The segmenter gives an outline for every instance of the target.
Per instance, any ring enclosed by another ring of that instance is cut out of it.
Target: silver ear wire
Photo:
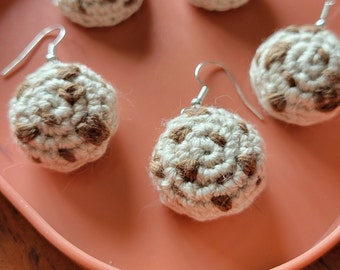
[[[196,78],[201,85],[201,90],[198,95],[198,96],[194,98],[191,102],[191,106],[197,105],[201,105],[209,89],[208,88],[199,77],[199,73],[202,67],[208,64],[212,64],[217,66],[223,69],[230,79],[234,86],[238,94],[242,101],[249,110],[261,120],[263,120],[264,119],[262,115],[248,102],[235,78],[229,69],[224,65],[218,62],[212,61],[206,61],[197,65],[197,66],[194,73]]]
[[[26,58],[39,43],[40,41],[50,33],[56,30],[60,30],[58,35],[53,42],[49,43],[46,57],[47,61],[52,61],[57,60],[57,58],[55,54],[55,49],[58,44],[63,38],[65,36],[66,32],[65,28],[61,25],[53,25],[45,28],[37,35],[34,38],[26,47],[8,66],[2,70],[1,75],[6,76]]]
[[[314,24],[317,26],[321,27],[325,26],[327,17],[330,9],[335,3],[335,1],[330,0],[326,0],[328,1],[325,1],[320,17],[320,19]]]

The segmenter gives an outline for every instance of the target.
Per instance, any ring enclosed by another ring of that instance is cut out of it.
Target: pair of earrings
[[[192,101],[192,107],[183,110],[182,114],[168,123],[168,129],[161,136],[153,152],[150,167],[150,175],[160,192],[162,201],[176,211],[200,220],[204,220],[237,213],[248,207],[264,187],[263,167],[264,163],[263,142],[256,130],[248,123],[238,116],[220,108],[201,106],[208,89],[199,78],[199,71],[205,64],[213,64],[222,68],[232,80],[238,92],[242,93],[231,73],[224,65],[214,62],[203,62],[196,67],[195,75],[202,86],[199,96]],[[65,35],[65,28],[59,25],[45,28],[1,74],[6,75],[16,67],[46,35],[55,30],[60,30],[59,36],[48,46],[47,63],[28,76],[18,88],[15,95],[10,101],[9,117],[12,134],[17,143],[30,159],[48,168],[62,172],[69,172],[101,157],[106,150],[110,138],[115,132],[118,126],[118,119],[115,89],[97,74],[81,64],[60,62],[55,56],[55,48]]]

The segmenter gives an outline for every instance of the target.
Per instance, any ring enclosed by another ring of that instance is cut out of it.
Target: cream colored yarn
[[[272,116],[286,122],[304,126],[314,124],[328,120],[337,115],[340,109],[340,43],[336,36],[329,31],[314,25],[306,25],[301,27],[293,26],[279,30],[262,43],[257,50],[250,67],[250,77],[252,85],[260,103],[267,112]]]
[[[35,72],[26,77],[25,81],[18,87],[16,94],[10,101],[9,117],[11,130],[16,141],[31,160],[53,170],[64,172],[70,172],[89,162],[96,160],[102,156],[106,150],[110,137],[116,131],[118,124],[115,90],[97,74],[83,65],[64,63],[55,61],[46,63]]]
[[[264,152],[262,139],[254,128],[237,115],[231,113],[221,108],[199,106],[184,110],[183,114],[169,121],[164,132],[160,137],[153,151],[150,166],[150,175],[156,188],[159,192],[162,203],[180,214],[185,214],[200,221],[209,220],[238,213],[250,206],[263,189],[265,185],[264,172]]]
[[[202,8],[212,11],[226,11],[228,10],[237,8],[247,3],[250,0],[187,0],[193,5]]]
[[[74,0],[54,0],[55,4],[58,6],[62,13],[72,21],[85,27],[96,27],[113,26],[127,19],[136,12],[142,6],[143,0]]]

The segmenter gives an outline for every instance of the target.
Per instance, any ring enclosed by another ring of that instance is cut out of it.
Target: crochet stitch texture
[[[11,130],[16,141],[29,158],[45,167],[62,172],[69,172],[101,157],[106,150],[111,135],[116,131],[118,124],[118,117],[116,103],[116,93],[112,86],[103,80],[100,76],[83,65],[74,63],[70,63],[54,62],[48,62],[35,72],[27,76],[23,83],[17,89],[16,95],[10,101],[9,117]]]
[[[96,27],[113,26],[127,19],[135,13],[141,6],[144,0],[114,0],[116,1],[108,0],[54,0],[55,4],[59,7],[64,16],[68,17],[72,21],[85,27]]]
[[[187,0],[193,5],[202,8],[212,11],[228,11],[226,10],[237,8],[247,3],[250,0]]]
[[[162,203],[178,213],[187,215],[192,218],[202,221],[235,214],[249,207],[265,186],[264,171],[264,152],[262,139],[254,128],[237,115],[231,113],[221,108],[197,106],[185,110],[183,114],[169,121],[166,126],[166,130],[162,133],[153,151],[149,167],[152,180],[154,185],[159,192]]]
[[[340,43],[336,36],[329,31],[314,25],[299,26],[290,26],[275,33],[259,46],[253,59],[250,68],[250,78],[254,90],[262,107],[272,116],[286,122],[304,126],[314,124],[328,120],[337,115],[340,109]]]

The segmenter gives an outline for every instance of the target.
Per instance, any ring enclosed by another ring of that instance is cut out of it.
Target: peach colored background
[[[0,2],[0,70],[12,61],[40,30],[51,24],[60,23],[66,27],[67,35],[56,50],[60,61],[83,63],[99,73],[116,87],[118,94],[120,126],[103,158],[69,175],[48,171],[30,163],[10,138],[7,116],[8,102],[16,87],[27,75],[43,64],[49,39],[44,40],[24,66],[10,77],[0,79],[0,189],[43,235],[66,254],[85,267],[93,269],[195,269],[268,269],[287,262],[309,250],[306,255],[299,257],[298,266],[304,265],[340,240],[340,139],[340,116],[328,122],[310,127],[299,127],[285,124],[266,116],[264,121],[259,120],[247,110],[240,100],[226,75],[217,69],[205,67],[202,76],[211,89],[204,104],[219,106],[237,113],[255,125],[266,141],[268,187],[252,207],[239,215],[210,222],[200,223],[174,213],[162,206],[148,176],[148,162],[153,146],[163,129],[162,123],[178,114],[183,107],[187,107],[200,88],[193,75],[196,64],[206,60],[215,60],[226,64],[232,71],[250,102],[261,110],[251,89],[248,75],[249,65],[257,46],[276,29],[292,24],[314,23],[319,17],[323,3],[319,0],[284,1],[252,0],[242,8],[222,13],[212,13],[191,6],[184,0],[145,0],[140,11],[124,23],[112,28],[86,29],[71,23],[47,0],[14,0]],[[340,3],[331,9],[327,27],[340,36]],[[319,240],[328,235],[325,241],[315,246]],[[286,263],[280,269],[290,269]]]

